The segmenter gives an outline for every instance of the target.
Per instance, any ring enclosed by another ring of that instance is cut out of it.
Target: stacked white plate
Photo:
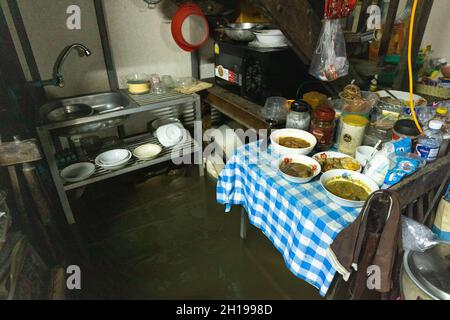
[[[129,150],[123,149],[114,149],[116,150],[111,150],[103,153],[98,156],[95,160],[95,164],[101,167],[106,170],[117,170],[125,167],[128,162],[131,158],[132,154]]]

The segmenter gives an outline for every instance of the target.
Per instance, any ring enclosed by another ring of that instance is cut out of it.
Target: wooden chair
[[[436,212],[436,208],[445,191],[450,179],[450,157],[446,156],[427,166],[415,174],[409,177],[391,189],[397,196],[403,215],[431,227],[434,221]],[[391,291],[387,294],[378,294],[377,292],[369,290],[366,285],[367,276],[366,271],[368,264],[375,253],[377,240],[377,232],[368,232],[362,252],[364,252],[359,262],[360,266],[359,271],[354,273],[351,277],[348,282],[344,282],[340,274],[336,274],[326,299],[396,299],[400,297],[400,290],[399,286],[401,265],[403,254],[402,248],[398,249],[396,261],[392,278],[393,286]],[[386,204],[381,197],[378,201],[368,201],[364,209],[378,211],[386,209]]]

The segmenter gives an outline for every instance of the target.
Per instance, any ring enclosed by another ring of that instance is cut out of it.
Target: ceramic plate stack
[[[95,164],[101,167],[106,170],[117,170],[122,168],[126,166],[129,160],[131,159],[132,155],[130,151],[125,149],[114,149],[116,150],[111,150],[103,153],[98,156],[95,160]]]

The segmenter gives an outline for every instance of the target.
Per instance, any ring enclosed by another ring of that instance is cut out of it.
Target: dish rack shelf
[[[204,175],[202,148],[201,141],[197,141],[189,135],[187,140],[172,148],[163,148],[161,153],[154,159],[146,161],[139,160],[133,157],[123,168],[115,171],[109,171],[97,166],[93,175],[84,181],[73,183],[66,183],[60,175],[55,156],[58,148],[55,141],[66,128],[113,119],[119,117],[139,114],[143,117],[162,118],[169,116],[177,115],[185,128],[195,129],[197,120],[201,124],[201,103],[200,96],[196,94],[186,95],[174,92],[161,95],[150,94],[140,95],[132,95],[123,90],[118,92],[129,102],[129,106],[121,110],[104,114],[98,114],[91,116],[63,122],[38,125],[36,129],[49,167],[52,178],[68,224],[76,223],[67,192],[91,184],[158,164],[164,162],[191,155],[195,157],[200,176]],[[140,136],[122,139],[126,148],[132,152],[139,146],[147,143],[160,144],[157,138],[148,133]],[[94,158],[87,160],[95,164]],[[126,122],[131,120],[128,116]]]
[[[138,147],[145,144],[155,144],[162,147],[162,152],[155,158],[151,160],[142,160],[138,159],[133,156],[124,167],[118,170],[107,170],[95,164],[95,159],[88,159],[92,163],[96,166],[94,174],[89,179],[74,183],[68,183],[64,185],[64,190],[68,191],[107,179],[151,166],[157,164],[186,156],[197,152],[201,152],[201,146],[188,134],[188,139],[172,148],[166,148],[161,145],[156,137],[150,135],[146,135],[135,138],[125,140],[125,145],[124,149],[128,149],[131,153]]]

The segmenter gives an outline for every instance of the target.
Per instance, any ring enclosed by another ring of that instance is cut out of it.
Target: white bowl
[[[275,45],[283,45],[287,44],[287,40],[286,38],[280,30],[262,30],[258,31],[253,32],[256,36],[259,43],[272,46]]]
[[[101,154],[97,157],[100,163],[104,165],[114,165],[118,163],[118,162],[122,162],[123,160],[130,156],[130,154],[129,150],[123,149],[114,149],[116,150],[111,150],[103,153]]]
[[[294,129],[283,129],[274,131],[271,135],[270,138],[272,145],[273,151],[282,155],[291,155],[295,154],[300,155],[306,155],[310,154],[313,150],[317,143],[317,139],[313,135],[308,132],[302,130]],[[310,143],[310,147],[301,149],[284,147],[278,144],[279,138],[281,137],[290,137],[299,138],[304,140]]]
[[[126,158],[123,159],[114,163],[108,164],[103,163],[101,160],[102,159],[104,154],[110,152],[110,151],[100,154],[95,160],[95,164],[103,168],[103,169],[112,171],[114,170],[118,170],[126,166],[129,160],[131,159],[132,155],[130,151],[126,150],[128,152]],[[115,150],[110,150],[113,151]]]
[[[292,154],[294,155],[288,155],[281,158],[278,164],[278,169],[284,178],[291,182],[295,183],[299,183],[301,184],[309,182],[316,177],[321,173],[321,167],[319,163],[315,160],[313,158],[302,155],[298,155]],[[283,172],[279,169],[281,164],[286,160],[284,159],[288,159],[290,160],[294,163],[299,163],[304,164],[310,166],[313,170],[313,176],[307,178],[303,178],[291,176]]]
[[[65,181],[73,183],[82,181],[89,178],[90,177],[94,174],[95,170],[95,165],[91,163],[87,162],[82,162],[84,163],[77,163],[69,166],[65,168],[61,171],[61,176]]]
[[[133,152],[133,155],[137,158],[141,160],[150,160],[155,158],[161,153],[162,149],[161,147],[155,144],[146,144],[136,148]]]
[[[359,181],[366,187],[370,194],[380,189],[378,186],[372,179],[365,175],[354,171],[336,169],[338,170],[331,170],[323,174],[320,181],[328,197],[333,201],[338,204],[342,206],[347,207],[359,208],[364,206],[365,201],[353,201],[342,198],[335,195],[327,190],[325,186],[331,179],[355,180]]]

